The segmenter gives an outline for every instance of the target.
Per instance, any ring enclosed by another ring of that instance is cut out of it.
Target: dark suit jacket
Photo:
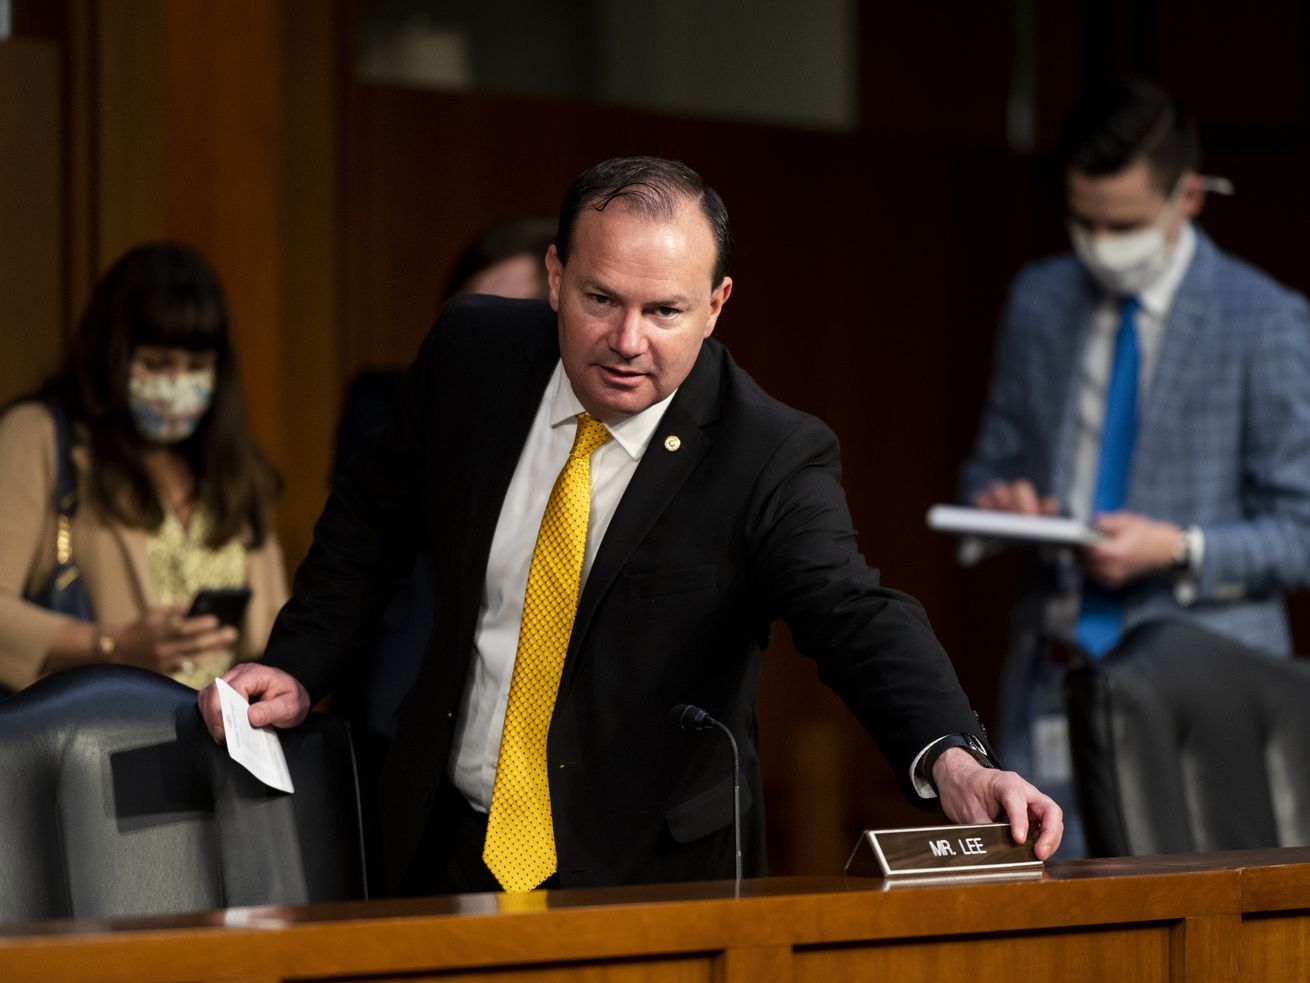
[[[774,619],[785,618],[797,643],[870,732],[908,789],[908,766],[924,745],[947,733],[976,731],[977,721],[918,603],[883,587],[859,553],[840,483],[837,442],[820,422],[770,399],[711,339],[671,404],[615,513],[582,593],[548,741],[552,803],[562,886],[731,877],[733,869],[730,758],[721,736],[683,733],[668,719],[671,706],[686,702],[703,707],[733,730],[742,751],[744,860],[747,873],[764,873],[764,824],[755,747],[755,703],[760,657]],[[398,411],[338,480],[269,647],[267,662],[292,672],[319,700],[342,674],[350,637],[378,613],[396,571],[406,571],[420,541],[433,556],[439,606],[423,667],[400,717],[382,793],[388,876],[393,885],[404,874],[426,825],[435,787],[443,780],[468,670],[490,546],[504,495],[559,351],[555,316],[546,304],[476,297],[450,304],[410,368]],[[666,450],[667,435],[680,437],[678,450]]]

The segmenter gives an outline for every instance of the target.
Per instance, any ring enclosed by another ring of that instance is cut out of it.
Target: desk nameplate
[[[1008,822],[974,825],[955,825],[864,831],[847,861],[845,871],[848,875],[885,877],[986,874],[1002,872],[1040,871],[1044,865],[1034,855],[1035,830],[1030,833],[1028,844],[1016,844],[1011,837]]]

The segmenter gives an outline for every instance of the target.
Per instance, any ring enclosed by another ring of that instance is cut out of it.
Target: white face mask
[[[174,374],[144,374],[131,377],[128,384],[130,408],[138,433],[151,442],[167,444],[177,443],[186,439],[194,433],[212,401],[215,377],[213,368]]]
[[[1165,238],[1165,229],[1171,221],[1181,199],[1181,183],[1168,201],[1159,219],[1149,227],[1131,232],[1094,236],[1076,222],[1069,222],[1069,233],[1074,251],[1087,270],[1108,293],[1120,297],[1137,296],[1160,279],[1168,269],[1172,251]]]

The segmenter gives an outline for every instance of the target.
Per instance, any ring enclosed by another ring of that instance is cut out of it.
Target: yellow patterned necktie
[[[577,416],[578,426],[572,450],[551,491],[531,559],[520,630],[496,772],[483,855],[484,862],[507,892],[532,891],[557,869],[546,756],[546,742],[577,607],[590,508],[590,455],[611,437],[603,424],[584,413]]]

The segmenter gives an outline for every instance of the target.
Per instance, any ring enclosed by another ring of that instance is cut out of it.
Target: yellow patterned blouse
[[[209,514],[203,506],[197,506],[188,526],[184,526],[173,512],[167,512],[159,529],[147,535],[147,553],[152,586],[152,604],[159,606],[188,605],[200,589],[241,587],[247,584],[246,548],[237,537],[215,550],[206,545],[211,523]],[[235,649],[230,649],[223,654],[195,660],[190,666],[172,674],[172,678],[197,689],[203,688],[230,668],[235,660]]]

